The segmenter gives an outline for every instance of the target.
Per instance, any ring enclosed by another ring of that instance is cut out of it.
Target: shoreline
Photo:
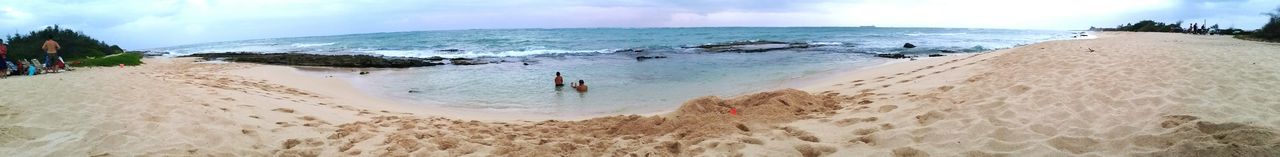
[[[356,80],[359,75],[351,75],[350,73],[365,71],[395,71],[404,69],[371,67],[367,68],[329,67],[277,65],[253,63],[240,63],[244,64],[259,64],[256,68],[269,67],[275,68],[284,67],[291,70],[284,70],[276,69],[270,72],[256,72],[248,74],[237,74],[246,77],[253,77],[274,82],[289,82],[295,79],[311,80],[311,81],[328,79],[319,75],[341,79],[345,83],[341,83],[333,87],[312,89],[332,93],[351,96],[351,102],[376,102],[378,108],[398,109],[404,112],[435,116],[472,120],[491,121],[532,121],[555,120],[584,120],[593,118],[626,115],[654,116],[674,112],[676,108],[660,109],[652,112],[634,113],[622,113],[588,114],[577,116],[546,116],[535,114],[505,114],[500,111],[481,111],[484,109],[464,109],[447,107],[435,105],[424,105],[411,103],[393,98],[376,96],[354,86]],[[812,87],[839,84],[832,81],[847,79],[841,75],[872,75],[883,70],[901,70],[917,68],[939,63],[937,60],[951,59],[988,53],[994,53],[1006,49],[999,49],[985,52],[943,53],[948,55],[940,57],[931,57],[921,56],[916,60],[880,58],[876,57],[872,58],[884,62],[865,67],[838,69],[823,72],[819,74],[781,80],[769,88],[728,96],[735,97],[756,93],[793,88],[813,93],[822,92]],[[1064,40],[1078,40],[1076,39],[1060,39]],[[671,105],[678,108],[680,105]],[[293,84],[300,86],[304,84]],[[1009,49],[1023,46],[1016,46]]]
[[[505,114],[500,111],[480,111],[483,109],[463,109],[440,106],[415,104],[393,98],[376,96],[354,86],[356,79],[361,76],[351,74],[363,71],[375,72],[380,71],[394,71],[406,69],[321,67],[259,64],[255,69],[273,69],[268,72],[238,73],[237,75],[267,80],[273,82],[286,82],[300,80],[317,80],[338,79],[344,83],[324,83],[337,87],[319,88],[311,89],[331,93],[344,93],[342,95],[350,96],[351,102],[373,102],[382,108],[398,109],[402,112],[414,113],[420,115],[438,116],[471,120],[506,122],[527,121],[561,120],[566,121],[583,120],[602,117],[636,115],[643,116],[651,116],[667,114],[676,110],[679,105],[672,105],[674,108],[661,109],[653,112],[592,114],[577,116],[545,116],[534,114]],[[964,53],[950,53],[946,56],[938,57],[923,57],[918,60],[873,58],[884,62],[872,66],[825,71],[819,74],[781,80],[769,88],[732,95],[727,97],[737,97],[757,93],[794,88],[813,93],[821,92],[809,88],[816,83],[830,83],[821,86],[836,84],[829,81],[844,79],[841,75],[858,75],[881,69],[890,69],[897,70],[923,67],[935,62],[925,62],[963,57],[996,52],[990,51],[988,52]]]

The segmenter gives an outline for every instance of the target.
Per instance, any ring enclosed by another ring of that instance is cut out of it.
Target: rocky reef
[[[770,41],[764,40],[752,40],[750,41],[736,41],[732,42],[708,44],[686,47],[684,48],[697,48],[709,52],[727,52],[750,53],[792,49],[808,48],[813,46],[807,43],[793,42]]]
[[[237,62],[244,62],[268,64],[281,65],[304,66],[348,67],[369,68],[396,68],[419,67],[441,65],[445,64],[440,62],[436,62],[429,59],[400,57],[386,57],[366,55],[328,55],[297,53],[265,53],[243,52],[227,52],[223,53],[207,53],[187,55],[182,57],[199,57],[208,60],[223,60]]]

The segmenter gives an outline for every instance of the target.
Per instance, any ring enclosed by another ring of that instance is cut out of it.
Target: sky
[[[851,26],[987,28],[1066,30],[1086,29],[1091,26],[1106,27],[1147,19],[1166,22],[1184,21],[1188,23],[1203,21],[1252,30],[1266,23],[1266,17],[1260,14],[1280,7],[1280,0],[616,0],[612,1],[602,0],[0,0],[0,34],[25,33],[48,26],[55,25],[80,31],[99,39],[129,49],[142,49],[210,42],[267,38],[433,30],[527,28],[637,27],[696,27],[741,26],[781,27],[796,26]]]

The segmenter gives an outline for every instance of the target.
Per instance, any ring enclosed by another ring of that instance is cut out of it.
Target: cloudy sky
[[[1081,30],[1090,26],[1112,26],[1144,19],[1170,22],[1184,19],[1187,23],[1205,21],[1254,30],[1266,22],[1261,13],[1280,6],[1278,0],[785,0],[483,0],[0,0],[0,34],[24,33],[54,24],[81,31],[110,43],[116,43],[128,49],[153,48],[207,42],[264,38],[428,30],[518,28],[623,27],[787,26],[851,26],[874,25],[884,27],[937,27]]]

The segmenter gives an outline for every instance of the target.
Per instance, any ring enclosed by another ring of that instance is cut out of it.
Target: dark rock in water
[[[916,46],[910,43],[905,43],[903,47],[906,48],[915,48]]]
[[[952,50],[940,50],[940,52],[947,53],[958,53],[958,51]]]
[[[413,90],[408,90],[408,93],[421,93],[421,91]]]
[[[458,49],[441,49],[443,50],[439,50],[437,51],[446,52],[460,52],[464,50]]]
[[[384,57],[365,55],[328,55],[297,53],[264,53],[242,52],[227,52],[223,53],[207,53],[187,55],[182,57],[200,57],[206,60],[215,60],[220,58],[227,61],[256,63],[280,65],[305,66],[348,67],[390,68],[400,68],[442,65],[444,63],[436,63],[418,58],[398,57]]]
[[[455,58],[450,60],[450,62],[454,65],[479,65],[488,64],[489,62],[482,61],[473,59],[465,58]]]
[[[1085,34],[1082,34],[1078,36],[1084,37],[1087,37],[1089,35]]]
[[[876,57],[887,58],[899,59],[906,58],[910,58],[910,57],[903,54],[877,54]]]
[[[152,57],[161,56],[169,54],[169,52],[155,51],[128,51],[128,53],[136,53],[141,54],[145,57]]]
[[[623,49],[621,50],[617,50],[613,52],[618,53],[635,52],[645,52],[645,50],[643,49]]]
[[[755,41],[739,41],[723,43],[708,44],[690,47],[685,48],[699,48],[709,52],[735,52],[746,53],[763,52],[779,50],[808,48],[812,45],[806,43],[786,42],[757,40]]]
[[[426,60],[433,61],[441,61],[445,59],[447,59],[439,56],[433,56],[431,57],[425,58]]]
[[[927,56],[930,57],[941,57],[946,55],[940,54],[931,54]]]
[[[357,74],[362,75],[366,75],[370,73],[371,72],[364,71],[362,71]]]
[[[665,56],[637,56],[636,59],[637,61],[641,61],[651,59],[655,59],[668,58]]]
[[[528,62],[524,62],[523,65],[527,66],[530,65]]]

